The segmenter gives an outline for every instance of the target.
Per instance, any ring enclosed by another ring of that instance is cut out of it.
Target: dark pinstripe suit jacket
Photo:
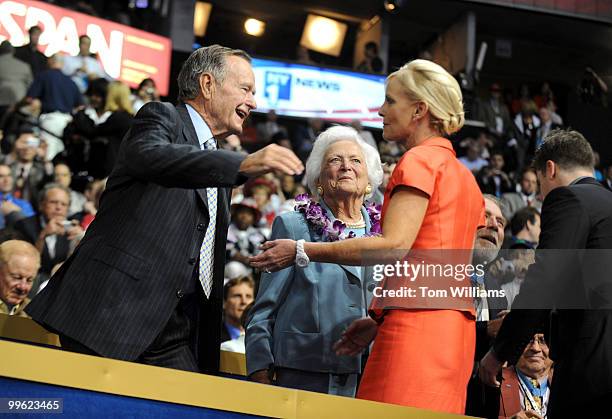
[[[214,281],[210,302],[215,307],[210,334],[204,338],[206,345],[214,345],[218,354],[221,313],[225,244],[229,219],[229,198],[231,187],[245,180],[238,172],[244,155],[223,150],[201,151],[195,131],[184,103],[177,106],[156,102],[145,105],[138,113],[121,146],[117,162],[101,200],[99,212],[76,250],[41,293],[29,305],[28,312],[33,319],[45,326],[74,339],[103,356],[133,361],[149,346],[165,325],[176,306],[188,281],[193,280],[200,248],[209,220],[205,187],[220,187],[215,243]]]

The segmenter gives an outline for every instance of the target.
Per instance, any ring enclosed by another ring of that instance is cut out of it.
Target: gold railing
[[[289,418],[416,418],[431,419],[454,418],[458,416],[427,411],[418,409],[289,389],[238,380],[157,367],[74,353],[46,347],[0,339],[0,377],[3,377],[131,397],[268,417]],[[0,337],[54,346],[58,346],[57,336],[50,333],[30,320],[0,315]],[[223,353],[221,359],[226,373],[240,374],[245,372],[244,354]]]

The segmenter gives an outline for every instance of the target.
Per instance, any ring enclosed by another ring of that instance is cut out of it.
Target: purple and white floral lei
[[[346,224],[339,220],[331,221],[320,204],[312,200],[308,194],[301,194],[295,197],[295,210],[303,214],[310,225],[314,228],[316,232],[322,236],[324,241],[332,242],[356,237],[354,231],[344,232],[347,228]],[[377,236],[381,234],[381,227],[380,223],[381,215],[381,205],[379,204],[366,202],[366,209],[369,216],[371,227],[369,232],[365,236]]]

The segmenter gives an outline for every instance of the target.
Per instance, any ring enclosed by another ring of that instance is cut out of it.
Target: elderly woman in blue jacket
[[[247,371],[253,381],[286,387],[344,396],[354,396],[361,367],[361,357],[343,357],[335,355],[332,347],[352,321],[364,317],[369,304],[373,280],[371,268],[323,263],[310,263],[305,267],[293,265],[277,272],[263,273],[257,298],[247,318],[246,343]],[[306,180],[317,201],[311,200],[306,194],[296,197],[296,211],[282,214],[275,219],[272,230],[272,239],[289,238],[297,241],[298,246],[303,246],[304,241],[333,241],[353,237],[379,234],[380,207],[365,204],[364,198],[371,196],[381,183],[383,176],[382,166],[377,150],[362,140],[353,128],[336,126],[322,132],[317,139],[306,165]]]

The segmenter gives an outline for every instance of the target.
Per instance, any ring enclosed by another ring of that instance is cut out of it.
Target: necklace
[[[348,224],[338,219],[332,222],[327,215],[326,210],[318,203],[313,201],[308,194],[302,194],[295,197],[295,210],[303,214],[307,221],[317,232],[323,236],[323,241],[335,241],[357,237],[353,231],[346,233],[346,229],[364,228],[366,225],[365,220],[362,219],[361,223],[353,224]],[[367,203],[365,206],[369,217],[371,226],[369,232],[365,236],[376,236],[381,234],[380,217],[381,219],[381,206],[374,203]]]
[[[342,221],[345,225],[347,228],[352,229],[364,228],[366,225],[365,221],[363,218],[363,216],[361,216],[361,220],[359,222],[355,223],[349,223],[343,220],[339,219],[338,220]]]

